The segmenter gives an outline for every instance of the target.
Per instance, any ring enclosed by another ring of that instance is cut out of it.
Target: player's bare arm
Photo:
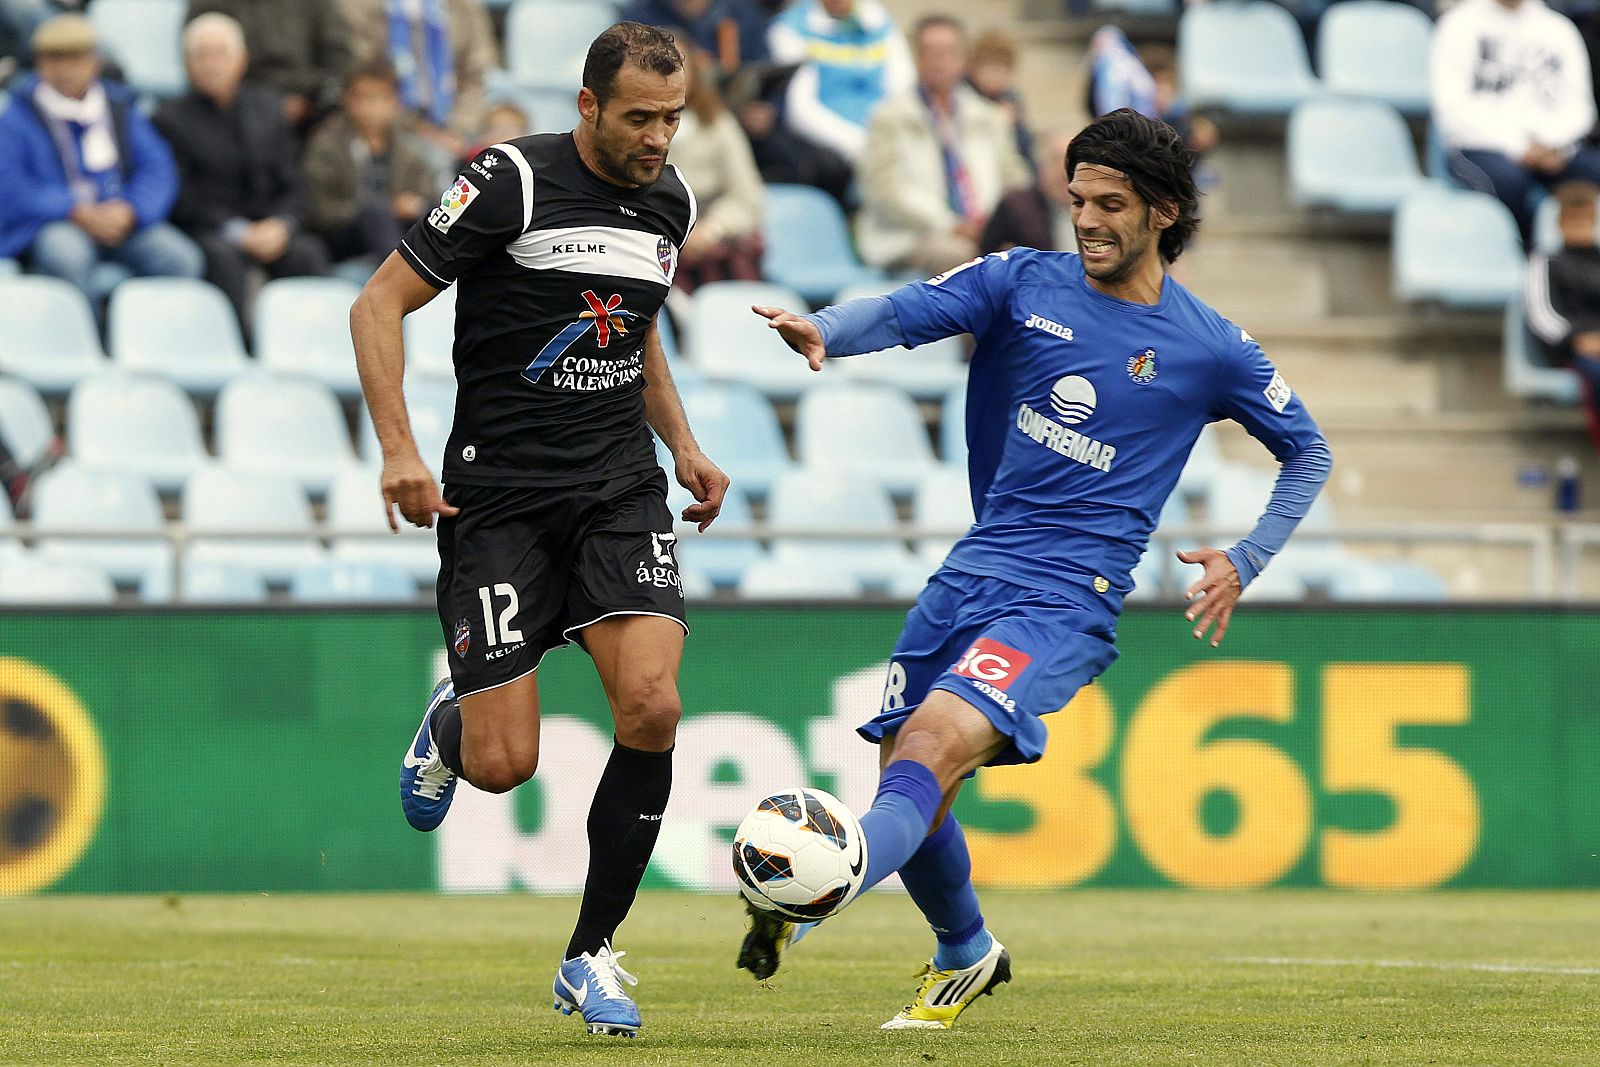
[[[645,352],[645,400],[647,421],[674,455],[676,479],[694,495],[697,502],[683,510],[682,519],[697,523],[699,531],[704,532],[717,516],[731,480],[700,448],[693,436],[660,341],[657,325],[653,320],[646,335]]]
[[[1203,565],[1203,573],[1186,591],[1185,597],[1191,602],[1185,618],[1194,623],[1193,638],[1203,639],[1208,629],[1215,625],[1211,640],[1212,647],[1218,647],[1227,631],[1233,608],[1242,592],[1240,577],[1233,563],[1223,551],[1213,548],[1202,548],[1191,551],[1179,551],[1176,558],[1185,563]]]
[[[814,322],[802,316],[778,307],[752,305],[752,311],[768,320],[769,327],[777,331],[790,348],[805,357],[813,371],[820,371],[827,355],[820,331]]]
[[[418,527],[431,528],[436,515],[452,516],[458,511],[445,502],[431,470],[421,458],[408,419],[403,393],[404,357],[402,318],[431,300],[439,291],[420,277],[397,253],[391,253],[351,306],[350,325],[362,389],[383,454],[381,485],[385,515],[392,531],[399,529],[393,510],[396,504],[403,519]]]

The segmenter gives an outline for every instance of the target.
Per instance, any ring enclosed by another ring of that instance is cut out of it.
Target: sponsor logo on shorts
[[[651,532],[650,537],[654,565],[649,561],[640,561],[636,570],[637,583],[663,589],[670,588],[676,589],[681,597],[683,593],[675,556],[676,534]]]
[[[952,669],[954,673],[989,685],[996,690],[1005,691],[1031,662],[1031,656],[987,638],[980,637],[955,664]]]

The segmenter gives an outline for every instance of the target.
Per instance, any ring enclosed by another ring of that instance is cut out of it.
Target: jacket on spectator
[[[295,227],[304,220],[305,207],[295,136],[283,116],[280,96],[264,87],[246,83],[240,86],[232,111],[225,111],[207,98],[193,91],[160,107],[154,123],[171,144],[182,186],[170,219],[191,234],[214,230],[237,218],[252,221],[276,217]]]
[[[0,119],[0,185],[11,192],[0,200],[0,256],[15,256],[30,246],[46,224],[68,218],[75,204],[70,182],[59,148],[32,98],[39,79],[31,76],[16,87]],[[167,219],[180,184],[170,148],[136,105],[133,92],[117,82],[102,78],[119,158],[117,171],[105,178],[106,199],[118,198],[128,201],[135,213],[137,230]]]
[[[669,0],[633,0],[622,6],[622,19],[682,32],[694,45],[720,59],[721,53],[720,27],[730,20],[736,29],[740,63],[746,63],[763,60],[768,56],[767,20],[758,3],[753,0],[712,0],[698,17],[688,18]]]
[[[368,188],[368,170],[372,159],[366,143],[346,116],[339,113],[325,122],[308,144],[303,162],[306,190],[308,227],[320,233],[329,233],[351,221],[358,212]],[[417,194],[426,204],[437,198],[437,180],[416,134],[398,125],[391,131],[387,191],[391,198],[407,192]]]
[[[348,26],[334,5],[324,0],[189,0],[187,21],[207,12],[223,12],[240,23],[250,55],[248,77],[282,94],[302,96],[326,106],[336,100],[344,77],[352,62]]]
[[[1542,344],[1547,365],[1561,366],[1572,358],[1571,343],[1574,335],[1600,331],[1600,249],[1591,246],[1583,248],[1567,248],[1551,254],[1537,253],[1530,257],[1525,294],[1526,320],[1529,329]]]
[[[855,161],[865,148],[867,123],[874,108],[885,99],[910,89],[916,80],[911,56],[900,30],[880,0],[858,0],[850,18],[833,19],[816,0],[797,0],[774,20],[769,35],[771,57],[778,64],[802,64],[788,84],[785,97],[785,122],[796,132]]]
[[[464,138],[473,138],[483,117],[485,102],[485,80],[489,71],[499,65],[492,24],[483,0],[444,0],[444,10],[449,30],[449,47],[454,77],[454,104],[446,126]],[[384,60],[394,61],[390,46],[389,0],[338,0],[338,5],[349,23],[353,53],[357,63]]]
[[[943,152],[926,105],[914,91],[888,100],[873,114],[859,173],[862,195],[858,237],[864,259],[875,265],[889,265],[909,255],[926,236],[948,234],[962,222],[950,205]],[[956,138],[978,205],[989,215],[1007,191],[1032,184],[1032,171],[1016,150],[1014,135],[1005,113],[964,84],[955,89]]]
[[[1565,150],[1583,138],[1596,123],[1596,108],[1587,53],[1579,32],[1569,19],[1549,9],[1542,0],[1525,0],[1513,11],[1494,0],[1462,0],[1439,20],[1432,43],[1431,78],[1434,118],[1445,145],[1455,149],[1493,151],[1519,161],[1534,143]]]

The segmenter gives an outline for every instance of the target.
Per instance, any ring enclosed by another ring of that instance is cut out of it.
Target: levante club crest
[[[470,647],[470,625],[467,619],[463,618],[459,622],[455,632],[453,646],[456,654],[464,659]]]

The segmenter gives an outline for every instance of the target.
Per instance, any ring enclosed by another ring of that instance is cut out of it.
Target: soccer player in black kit
[[[539,754],[538,664],[547,652],[576,639],[591,656],[612,706],[616,741],[587,818],[590,861],[579,918],[554,983],[554,1007],[581,1014],[590,1032],[636,1036],[641,1016],[622,984],[635,984],[609,943],[634,900],[669,797],[671,752],[681,711],[676,682],[686,627],[665,480],[655,457],[650,427],[670,446],[679,482],[696,497],[682,517],[704,530],[719,512],[729,479],[697,447],[669,373],[655,323],[696,215],[695,197],[666,155],[686,101],[682,59],[670,34],[635,23],[619,23],[598,37],[588,52],[579,99],[580,123],[572,133],[517,138],[482,151],[381,267],[352,308],[351,325],[363,388],[383,450],[382,490],[389,519],[439,528],[438,609],[450,655],[450,677],[436,689],[401,769],[402,808],[413,827],[431,831],[443,819],[459,777],[488,792],[505,792],[533,777]],[[402,317],[459,281],[454,347],[458,397],[439,490],[415,445],[402,398]]]

